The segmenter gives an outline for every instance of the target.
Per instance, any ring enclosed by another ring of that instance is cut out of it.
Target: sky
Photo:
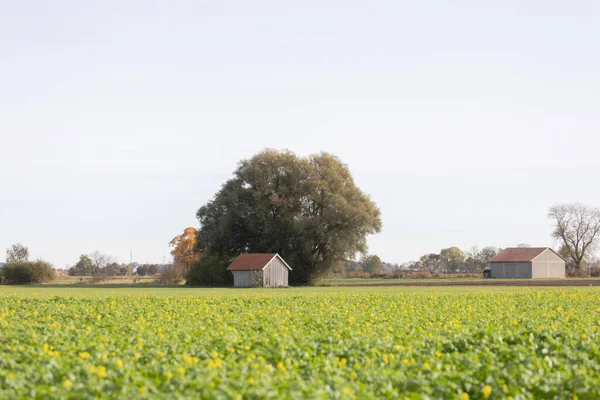
[[[600,205],[600,158],[600,1],[504,1],[500,2],[427,0],[233,1],[17,1],[0,0],[0,262],[8,246],[19,241],[29,247],[32,258],[40,257],[60,268],[76,263],[79,255],[97,250],[129,263],[131,251],[134,261],[158,263],[170,260],[168,241],[188,226],[199,226],[194,214],[231,176],[238,162],[266,148],[289,149],[301,156],[326,151],[337,155],[350,169],[358,186],[372,197],[382,210],[383,231],[368,238],[370,252],[389,262],[404,262],[445,247],[554,245],[547,209],[558,201]]]

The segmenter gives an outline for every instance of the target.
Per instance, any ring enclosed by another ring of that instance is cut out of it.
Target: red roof
[[[233,262],[227,269],[231,271],[239,271],[262,270],[277,254],[275,253],[250,253],[246,254],[242,254],[236,258]]]
[[[490,260],[490,262],[529,262],[538,256],[543,252],[549,248],[544,247],[542,248],[509,248],[505,249],[497,255]]]

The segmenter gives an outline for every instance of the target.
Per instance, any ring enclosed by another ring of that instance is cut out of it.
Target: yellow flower
[[[118,359],[115,361],[115,365],[118,367],[123,367],[123,363],[122,360]]]
[[[469,394],[465,392],[464,391],[461,395],[461,400],[469,400],[470,398]]]
[[[485,385],[482,391],[484,396],[484,398],[488,398],[490,395],[492,391],[492,389],[489,385]]]
[[[63,386],[66,388],[70,388],[73,385],[71,380],[67,379],[63,382]]]
[[[169,371],[167,371],[164,375],[168,380],[172,379],[173,375],[173,373]]]
[[[97,375],[101,378],[103,378],[107,376],[107,371],[105,367],[103,366],[98,366],[96,371]]]
[[[181,367],[178,367],[177,371],[182,375],[184,375],[186,371],[186,369],[185,368],[180,366]]]
[[[144,394],[147,393],[147,388],[143,386],[139,388],[139,392],[140,394]]]
[[[80,358],[84,359],[88,359],[90,358],[90,354],[87,352],[80,352],[79,355]]]

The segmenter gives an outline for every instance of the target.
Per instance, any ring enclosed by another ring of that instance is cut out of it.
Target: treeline
[[[144,276],[152,276],[160,273],[167,269],[171,268],[173,264],[140,264],[136,262],[129,264],[122,264],[115,262],[115,258],[96,251],[88,255],[82,254],[76,264],[67,271],[70,276],[129,276],[133,275]]]

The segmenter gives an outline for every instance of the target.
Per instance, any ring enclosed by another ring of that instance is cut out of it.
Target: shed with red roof
[[[234,287],[288,287],[289,273],[292,269],[283,259],[279,254],[273,253],[249,253],[239,255],[227,269],[233,273],[234,279]]]
[[[538,247],[536,248],[507,248],[490,260],[491,278],[565,278],[565,260],[550,248],[546,247]]]

